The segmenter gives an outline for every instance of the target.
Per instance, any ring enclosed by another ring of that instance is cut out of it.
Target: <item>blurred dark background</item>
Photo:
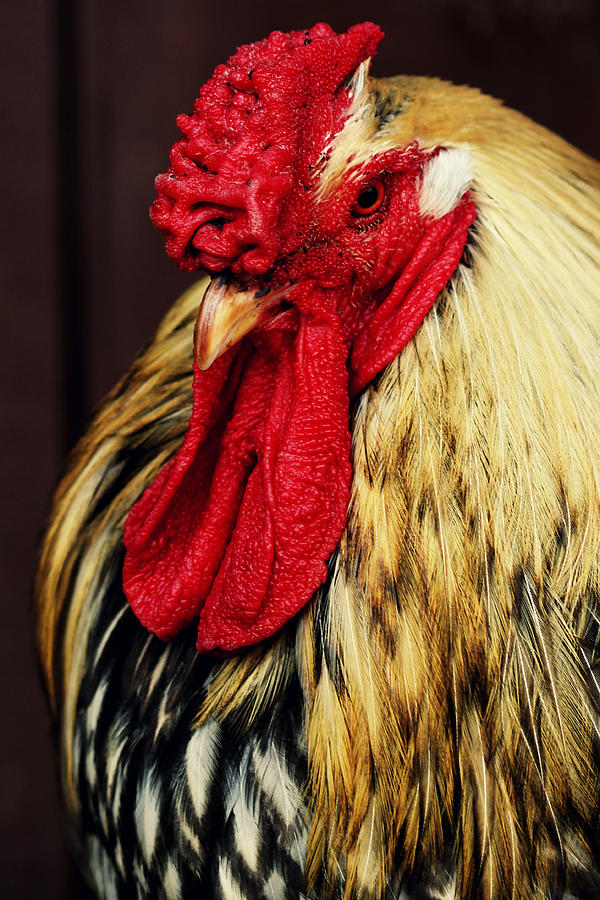
[[[477,85],[547,125],[592,155],[600,156],[600,5],[597,0],[384,0],[332,2],[271,2],[178,0],[2,0],[0,30],[6,40],[2,61],[3,109],[2,318],[0,364],[2,443],[1,489],[0,748],[0,895],[5,898],[84,898],[86,893],[68,859],[54,780],[50,730],[33,656],[30,589],[39,532],[66,452],[105,393],[149,336],[165,311],[190,280],[169,264],[147,217],[156,172],[166,169],[168,148],[176,136],[175,114],[190,110],[199,86],[238,45],[264,37],[270,30],[303,28],[323,19],[339,31],[368,17],[382,25],[387,35],[374,66],[374,74],[429,74]]]

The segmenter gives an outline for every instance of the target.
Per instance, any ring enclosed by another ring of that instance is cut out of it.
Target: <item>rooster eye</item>
[[[358,196],[352,208],[352,214],[355,216],[364,216],[369,215],[377,211],[382,205],[385,193],[382,181],[378,181],[371,184],[363,191]]]

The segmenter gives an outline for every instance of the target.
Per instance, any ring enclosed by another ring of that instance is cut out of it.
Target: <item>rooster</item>
[[[39,651],[57,732],[63,797],[76,854],[97,895],[106,898],[588,898],[600,896],[600,245],[600,167],[561,139],[476,90],[426,78],[371,79],[367,71],[382,33],[366,22],[338,36],[325,24],[243,46],[202,88],[192,116],[181,116],[168,172],[159,176],[151,216],[179,267],[208,273],[175,304],[154,338],[104,404],[76,449],[55,498],[37,577]]]

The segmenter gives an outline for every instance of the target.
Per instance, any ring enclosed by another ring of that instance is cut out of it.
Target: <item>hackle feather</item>
[[[346,859],[345,897],[379,897],[391,865],[411,884],[451,849],[459,897],[540,896],[560,884],[576,884],[578,870],[586,867],[598,808],[598,553],[600,537],[600,400],[599,285],[600,182],[598,166],[543,129],[477,92],[425,80],[395,79],[384,92],[379,82],[370,112],[357,115],[339,139],[328,177],[336,181],[344,155],[356,167],[371,152],[416,140],[428,147],[467,147],[472,157],[478,218],[462,266],[413,341],[361,397],[354,412],[354,482],[347,530],[333,565],[332,582],[301,623],[301,670],[309,703],[308,728],[314,813],[307,867],[314,884],[324,869],[323,896],[336,881],[337,859]],[[389,121],[388,108],[401,111]]]

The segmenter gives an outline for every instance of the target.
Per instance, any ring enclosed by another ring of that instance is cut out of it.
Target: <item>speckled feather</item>
[[[320,186],[324,203],[352,154],[354,166],[387,148],[411,143],[469,150],[478,218],[460,268],[417,334],[352,407],[353,485],[348,524],[324,585],[308,608],[271,641],[228,660],[198,656],[188,631],[167,645],[145,633],[126,604],[120,585],[122,523],[133,501],[180,444],[190,411],[192,326],[203,283],[184,296],[102,409],[77,450],[57,494],[38,574],[39,646],[58,731],[64,800],[79,857],[100,897],[322,897],[593,898],[600,894],[598,623],[600,515],[600,175],[598,166],[548,132],[476,91],[426,79],[366,81],[354,114],[335,142]]]

